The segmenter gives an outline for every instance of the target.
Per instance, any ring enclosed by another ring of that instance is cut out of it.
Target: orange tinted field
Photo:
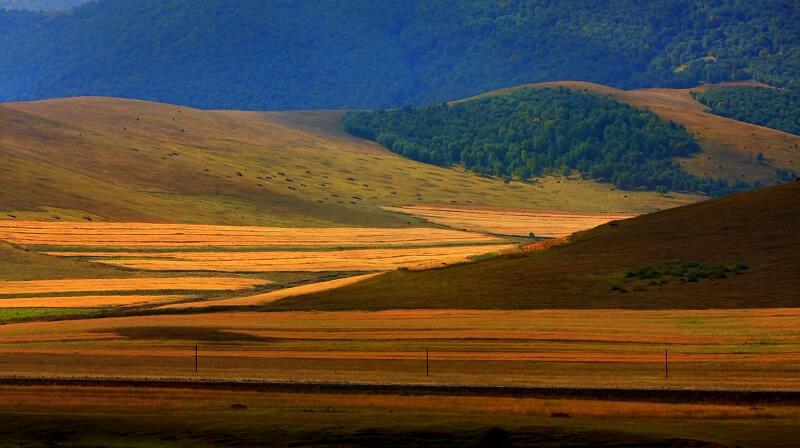
[[[124,258],[107,260],[101,258],[92,260],[96,262],[135,269],[170,271],[270,272],[279,271],[359,271],[392,270],[400,267],[417,268],[434,267],[468,260],[469,256],[515,249],[515,245],[469,246],[393,249],[368,249],[333,251],[202,252],[173,252],[151,253],[139,259],[140,254],[131,252],[115,253],[52,253],[52,255],[109,257],[119,256]]]
[[[10,295],[27,294],[40,294],[78,292],[122,291],[190,290],[204,291],[231,290],[241,289],[269,283],[268,281],[239,278],[209,277],[177,277],[175,278],[138,278],[116,279],[76,279],[54,280],[16,281],[0,281],[0,294]]]
[[[167,305],[161,308],[188,308],[208,306],[226,306],[261,305],[273,302],[284,298],[333,289],[348,285],[379,275],[380,272],[362,275],[298,286],[281,289],[262,294],[237,298],[211,301],[182,303]]]
[[[634,213],[599,213],[552,211],[544,210],[509,209],[453,206],[433,206],[422,205],[418,206],[391,207],[386,209],[424,218],[435,223],[459,229],[505,235],[526,236],[533,232],[536,236],[560,237],[601,225],[610,221],[630,218],[639,215]]]
[[[0,308],[89,308],[111,306],[128,306],[166,302],[185,298],[188,296],[182,295],[127,295],[115,296],[89,296],[67,297],[29,298],[0,299]]]
[[[516,249],[502,239],[478,233],[428,228],[389,229],[371,228],[281,228],[129,223],[76,223],[62,222],[0,221],[0,239],[53,256],[87,258],[92,262],[138,270],[163,271],[277,272],[376,271],[392,270],[402,267],[420,269],[467,261],[471,256]]]
[[[463,384],[561,385],[639,387],[716,387],[797,389],[800,385],[800,309],[775,309],[771,310],[645,311],[600,310],[584,311],[438,311],[227,313],[147,316],[0,326],[0,374],[43,375],[129,376],[317,381],[415,382]],[[194,373],[194,344],[200,346],[200,373]],[[669,351],[670,379],[664,380],[665,349]],[[430,351],[431,375],[425,376],[425,349]]]
[[[17,221],[0,221],[0,239],[22,246],[51,246],[125,248],[212,248],[261,247],[307,247],[378,246],[382,245],[409,246],[438,244],[495,243],[503,240],[480,234],[428,228],[393,229],[373,228],[283,228],[137,223],[84,223]]]

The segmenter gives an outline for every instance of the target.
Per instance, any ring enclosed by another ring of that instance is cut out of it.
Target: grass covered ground
[[[792,447],[800,435],[800,409],[788,406],[681,405],[592,401],[432,396],[300,394],[156,389],[41,387],[2,386],[0,390],[2,419],[0,423],[0,444],[11,446],[150,446],[191,447],[220,446],[379,446],[404,447],[428,446],[447,447],[480,446],[543,446],[658,447],[693,446]],[[552,418],[557,412],[570,418]]]
[[[617,222],[574,235],[568,243],[524,255],[516,254],[476,263],[420,272],[394,271],[348,287],[279,301],[272,306],[276,310],[313,310],[451,308],[486,309],[734,309],[800,306],[796,272],[800,269],[800,235],[794,230],[800,219],[800,182],[759,189]],[[628,276],[629,272],[645,268],[678,267],[692,263],[704,266],[747,266],[744,270],[731,269],[722,276],[701,278],[694,282],[669,276],[647,279]]]

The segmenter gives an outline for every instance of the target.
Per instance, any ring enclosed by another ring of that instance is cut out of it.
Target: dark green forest
[[[800,135],[800,92],[796,91],[757,87],[727,87],[713,89],[703,92],[692,91],[692,95],[699,101],[709,107],[710,112],[718,115],[775,129],[794,134]]]
[[[647,189],[665,193],[669,191],[696,192],[716,196],[751,187],[742,181],[730,186],[725,180],[698,177],[683,170],[673,158],[700,152],[699,145],[683,126],[664,121],[650,111],[635,108],[603,96],[583,91],[572,91],[563,87],[558,89],[520,89],[505,95],[496,95],[449,105],[445,103],[415,108],[408,106],[398,109],[348,112],[343,119],[343,128],[352,134],[376,141],[391,151],[421,162],[447,167],[458,164],[476,173],[502,177],[508,183],[514,178],[525,181],[535,176],[559,172],[567,176],[575,171],[585,178],[608,182],[621,189]]]
[[[246,0],[98,0],[64,13],[41,14],[25,11],[0,11],[0,102],[80,95],[104,95],[152,100],[210,109],[215,108],[262,110],[395,107],[428,104],[467,97],[497,88],[542,81],[585,80],[622,88],[651,87],[692,87],[701,83],[754,78],[771,85],[793,89],[798,86],[800,4],[795,0],[748,2],[737,0],[377,0],[338,1]]]
[[[13,9],[39,10],[50,11],[66,10],[80,5],[92,0],[0,0],[0,8]]]

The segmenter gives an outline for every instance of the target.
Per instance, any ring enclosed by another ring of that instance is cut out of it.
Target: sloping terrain
[[[800,136],[707,113],[704,105],[693,98],[690,92],[694,90],[700,91],[734,85],[764,85],[754,82],[731,83],[703,86],[692,89],[640,89],[627,91],[593,83],[569,81],[533,84],[498,90],[467,99],[477,98],[488,95],[507,93],[523,87],[564,87],[577,90],[586,90],[609,96],[632,106],[651,110],[663,119],[683,125],[693,134],[703,150],[702,154],[680,159],[683,169],[697,176],[720,178],[732,182],[739,180],[749,183],[759,182],[763,185],[771,185],[780,180],[775,171],[780,168],[795,169],[800,165],[800,152],[795,145],[800,145]],[[763,154],[763,160],[756,159],[759,153]]]
[[[421,272],[399,270],[344,288],[276,302],[271,309],[362,309],[425,308],[524,309],[684,309],[797,307],[800,303],[797,273],[800,268],[800,236],[796,231],[800,216],[800,182],[754,190],[604,225],[573,236],[569,243],[523,256],[501,258],[483,262]]]
[[[5,125],[0,140],[0,218],[39,220],[96,220],[308,227],[350,226],[395,227],[421,224],[419,220],[382,210],[378,207],[433,203],[565,210],[642,212],[694,202],[698,197],[676,195],[667,197],[648,192],[629,196],[592,182],[570,180],[544,185],[521,184],[505,185],[500,179],[489,179],[454,169],[444,169],[417,163],[393,154],[375,144],[348,135],[339,129],[340,112],[302,112],[268,113],[197,110],[162,104],[109,98],[87,97],[0,105],[0,117]]]

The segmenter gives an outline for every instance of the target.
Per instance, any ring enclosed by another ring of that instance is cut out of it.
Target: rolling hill
[[[589,211],[650,211],[695,201],[700,198],[686,195],[663,196],[651,193],[624,194],[592,182],[566,179],[547,188],[529,184],[504,185],[501,180],[485,178],[457,169],[445,169],[417,163],[393,154],[375,144],[352,137],[339,129],[342,112],[300,112],[266,113],[199,110],[133,100],[87,97],[1,105],[0,112],[5,128],[0,137],[0,170],[0,208],[3,219],[126,221],[317,227],[353,225],[380,227],[408,226],[408,217],[381,210],[382,206],[431,203]]]
[[[701,86],[693,89],[665,89],[661,88],[622,90],[598,84],[573,81],[552,82],[531,84],[493,91],[465,99],[465,101],[490,95],[505,94],[524,87],[535,88],[551,88],[564,87],[575,90],[584,90],[608,96],[618,101],[654,112],[662,119],[683,125],[692,133],[703,151],[701,155],[679,159],[683,169],[696,176],[720,178],[732,183],[739,179],[751,184],[771,185],[780,180],[776,173],[778,169],[795,169],[800,162],[800,152],[795,145],[800,145],[800,136],[754,124],[746,123],[706,112],[706,107],[692,96],[691,91],[706,91],[734,86],[764,86],[756,82],[726,83]],[[758,160],[758,153],[763,153],[763,160]]]
[[[435,270],[416,272],[399,270],[336,290],[286,299],[267,307],[276,310],[414,309],[418,308],[505,309],[706,309],[797,307],[800,303],[797,274],[800,264],[800,235],[795,231],[800,218],[800,181],[758,189],[604,225],[573,236],[568,243],[537,252]]]

